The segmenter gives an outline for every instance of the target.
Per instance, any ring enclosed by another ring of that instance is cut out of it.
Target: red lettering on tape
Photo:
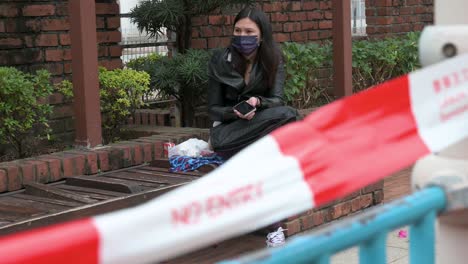
[[[227,211],[246,204],[254,202],[263,196],[262,183],[260,182],[256,184],[250,184],[236,188],[224,194],[218,194],[212,195],[201,201],[194,201],[179,208],[175,208],[171,210],[171,220],[174,225],[190,225],[199,223],[203,215],[212,218],[217,217],[227,212]]]

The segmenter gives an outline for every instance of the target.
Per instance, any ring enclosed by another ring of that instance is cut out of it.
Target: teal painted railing
[[[317,232],[293,238],[284,247],[263,250],[237,259],[220,262],[224,264],[259,263],[271,264],[278,263],[305,263],[324,264],[329,263],[332,255],[351,247],[358,246],[360,264],[371,264],[386,263],[386,240],[388,232],[403,226],[410,226],[410,263],[417,264],[421,263],[428,264],[435,263],[435,238],[434,223],[438,213],[446,207],[446,197],[442,188],[436,187],[431,187],[385,205],[376,207],[356,216],[329,226]]]

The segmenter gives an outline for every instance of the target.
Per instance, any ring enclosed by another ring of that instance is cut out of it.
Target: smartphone
[[[237,110],[239,112],[243,115],[245,116],[255,111],[256,109],[256,108],[245,101],[242,101],[233,107],[233,109]]]

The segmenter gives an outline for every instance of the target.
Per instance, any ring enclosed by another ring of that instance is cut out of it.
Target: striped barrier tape
[[[225,239],[254,230],[349,194],[411,164],[424,155],[442,150],[468,136],[468,55],[464,55],[387,82],[345,99],[337,101],[319,109],[302,121],[282,127],[247,148],[210,174],[190,184],[173,191],[140,206],[69,223],[26,232],[0,239],[0,252],[2,263],[146,263],[162,261]]]

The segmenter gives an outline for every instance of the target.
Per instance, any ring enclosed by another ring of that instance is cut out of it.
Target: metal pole
[[[76,133],[75,144],[79,146],[90,148],[102,144],[102,138],[99,89],[98,78],[98,62],[96,25],[95,0],[71,0],[69,3],[69,10],[71,26],[71,41],[72,63],[74,94],[74,104]]]
[[[352,46],[351,23],[351,5],[350,0],[332,0],[333,8],[333,59],[334,81],[334,93],[335,97],[339,98],[353,94],[352,85]]]

